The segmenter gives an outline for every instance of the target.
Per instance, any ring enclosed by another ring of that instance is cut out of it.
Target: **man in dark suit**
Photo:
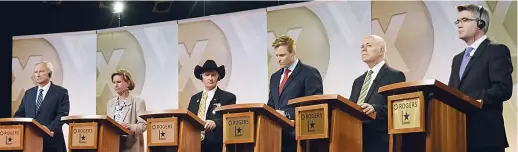
[[[304,64],[298,59],[296,57],[295,41],[290,36],[281,36],[274,41],[272,46],[275,48],[275,54],[281,69],[271,75],[269,91],[269,99],[267,104],[289,119],[294,121],[295,115],[295,108],[287,105],[288,100],[300,97],[323,94],[323,88],[321,75],[317,69],[308,65]],[[282,146],[282,152],[292,152],[296,150],[296,145],[294,132],[294,128],[287,129],[283,129]]]
[[[49,62],[43,61],[35,65],[34,72],[34,76],[37,86],[26,91],[17,111],[15,113],[14,117],[22,117],[33,118],[40,123],[49,129],[53,135],[53,137],[46,135],[43,138],[43,152],[66,152],[66,146],[64,141],[64,137],[62,129],[63,122],[61,121],[61,117],[69,115],[69,98],[67,89],[49,82],[53,72],[53,65]]]
[[[195,77],[201,80],[205,86],[204,90],[192,96],[189,103],[188,110],[198,115],[202,119],[206,122],[205,129],[202,133],[202,152],[222,152],[223,136],[223,125],[222,127],[223,119],[223,113],[215,112],[215,108],[221,106],[228,105],[236,103],[236,96],[229,92],[222,90],[217,87],[218,82],[225,77],[225,71],[224,64],[218,67],[214,60],[207,60],[202,67],[197,65],[194,70]]]
[[[374,35],[368,35],[363,41],[361,47],[361,54],[362,60],[368,65],[369,70],[354,80],[350,100],[360,105],[364,113],[369,114],[376,111],[376,119],[371,121],[363,121],[363,152],[389,152],[389,137],[387,127],[387,97],[378,93],[378,89],[383,86],[406,81],[406,77],[402,72],[392,68],[387,65],[384,60],[385,58],[386,46],[385,41],[381,37]]]
[[[476,100],[483,103],[482,109],[466,113],[467,141],[468,152],[503,152],[508,145],[504,126],[504,122],[502,114],[503,108],[503,102],[511,98],[512,92],[512,75],[513,67],[511,61],[510,51],[506,45],[491,42],[485,35],[488,29],[489,23],[489,16],[487,10],[480,6],[474,5],[463,5],[457,7],[458,15],[456,22],[459,38],[466,42],[467,45],[465,50],[454,57],[452,63],[449,81],[449,86],[455,88]]]

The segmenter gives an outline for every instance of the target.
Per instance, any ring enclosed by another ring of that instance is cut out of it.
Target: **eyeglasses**
[[[474,19],[464,18],[459,19],[461,20],[457,19],[454,23],[455,25],[459,25],[457,24],[461,23],[463,24],[469,21],[478,21],[478,19]]]

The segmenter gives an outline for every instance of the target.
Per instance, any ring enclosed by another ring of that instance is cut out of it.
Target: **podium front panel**
[[[178,130],[179,130],[178,125],[178,117],[171,117],[167,118],[151,118],[147,120],[147,130],[148,146],[152,147],[155,146],[178,146],[178,135],[179,137]]]
[[[388,113],[389,117],[388,118],[388,124],[389,134],[415,133],[418,132],[425,132],[425,104],[423,94],[422,92],[414,92],[416,93],[411,93],[389,96],[388,99],[389,110]]]
[[[304,106],[300,107],[296,107],[296,122],[295,120],[296,126],[296,139],[299,140],[316,139],[329,138],[329,129],[328,124],[329,126],[328,104],[316,104],[318,105]]]
[[[253,128],[255,127],[254,114],[253,112],[241,112],[243,113],[224,114],[223,118],[224,120],[223,129],[223,139],[224,144],[228,144],[249,143],[253,143],[255,138],[254,133],[255,129]]]
[[[69,126],[69,145],[70,149],[97,149],[97,145],[98,131],[98,123],[96,122],[89,122],[85,123],[70,123]]]
[[[23,144],[24,126],[22,125],[6,125],[4,126],[0,126],[0,150],[23,150]]]

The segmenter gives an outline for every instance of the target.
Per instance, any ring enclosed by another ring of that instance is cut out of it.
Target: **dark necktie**
[[[39,111],[39,109],[43,100],[43,91],[45,90],[41,89],[40,88],[39,93],[37,98],[36,109],[36,113],[40,112]]]

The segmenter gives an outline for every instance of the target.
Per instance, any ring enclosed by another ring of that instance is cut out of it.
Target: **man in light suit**
[[[361,47],[361,56],[363,61],[368,65],[369,69],[359,77],[354,80],[350,100],[360,105],[364,113],[369,114],[376,111],[376,119],[371,121],[364,121],[362,129],[363,139],[363,152],[389,152],[389,137],[387,127],[387,97],[378,93],[378,89],[383,86],[406,81],[405,75],[401,72],[388,66],[385,62],[386,43],[381,37],[374,35],[370,35],[363,39]]]
[[[202,152],[222,152],[223,136],[223,114],[215,111],[216,107],[228,105],[236,103],[236,96],[229,92],[223,90],[216,86],[218,82],[225,77],[225,69],[224,64],[218,67],[215,61],[211,60],[207,60],[202,66],[197,65],[194,70],[195,77],[199,79],[203,82],[204,86],[204,90],[192,96],[189,103],[188,110],[198,115],[202,119],[206,122],[205,129],[202,133]]]
[[[69,98],[67,89],[54,84],[50,81],[53,71],[52,63],[45,61],[36,64],[34,70],[34,76],[37,86],[26,91],[17,111],[15,113],[14,117],[22,117],[33,118],[41,124],[48,128],[54,136],[52,137],[44,134],[43,141],[43,152],[66,152],[66,148],[62,128],[63,122],[61,121],[61,117],[69,115]]]
[[[273,108],[286,117],[291,120],[294,120],[295,116],[295,108],[288,105],[288,100],[300,97],[323,94],[323,88],[321,75],[317,69],[309,65],[303,64],[300,60],[296,58],[296,47],[295,42],[290,36],[281,36],[274,41],[272,45],[275,49],[276,58],[281,68],[276,72],[271,75],[270,81],[268,105]],[[294,152],[296,149],[295,135],[293,128],[289,129],[283,129],[282,146],[282,152]]]
[[[511,61],[510,51],[507,46],[493,42],[487,38],[486,34],[490,23],[488,12],[483,6],[471,5],[457,6],[458,16],[456,22],[459,38],[466,42],[466,49],[454,57],[452,62],[449,82],[449,86],[455,88],[476,100],[483,103],[482,109],[466,113],[467,143],[468,152],[504,152],[505,148],[509,146],[507,141],[502,113],[503,109],[503,102],[510,99],[512,92],[512,75],[513,67]]]

